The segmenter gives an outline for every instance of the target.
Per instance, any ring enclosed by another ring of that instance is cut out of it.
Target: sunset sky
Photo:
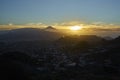
[[[96,23],[100,23],[111,24],[120,25],[120,4],[120,0],[0,0],[0,25],[11,24],[21,24],[38,23],[43,23],[49,25],[57,23],[70,22],[75,21],[84,22],[88,24]]]

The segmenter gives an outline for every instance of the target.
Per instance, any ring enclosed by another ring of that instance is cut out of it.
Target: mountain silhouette
[[[119,36],[114,40],[120,42],[120,36]]]
[[[29,40],[54,40],[62,36],[60,33],[56,32],[48,31],[40,29],[34,28],[20,28],[22,29],[17,29],[11,30],[4,34],[1,34],[0,36],[0,40],[7,41],[14,41]]]
[[[55,30],[57,30],[51,26],[49,26],[44,29]]]
[[[107,41],[103,38],[99,37],[95,35],[81,35],[79,36],[67,36],[63,37],[58,40],[59,43],[69,43],[67,44],[72,43],[74,43],[75,44],[79,42],[84,41],[88,42],[90,44],[94,45],[104,43]]]

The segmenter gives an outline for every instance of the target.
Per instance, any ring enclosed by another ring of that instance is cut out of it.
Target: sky
[[[70,21],[80,21],[88,23],[102,22],[108,24],[115,24],[120,25],[120,0],[0,0],[0,24],[11,24],[9,23],[15,24],[19,24],[36,23],[40,23],[49,24],[60,23]]]

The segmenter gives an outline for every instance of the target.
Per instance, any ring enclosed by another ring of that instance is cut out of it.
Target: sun
[[[76,31],[81,30],[83,28],[80,26],[73,26],[69,28],[71,29],[69,30]]]

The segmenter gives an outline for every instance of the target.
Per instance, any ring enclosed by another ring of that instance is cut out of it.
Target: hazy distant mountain
[[[57,29],[51,26],[49,26],[47,27],[43,30],[48,31],[56,32],[57,30]]]
[[[63,37],[58,40],[58,42],[63,43],[77,43],[83,41],[85,41],[91,44],[98,44],[105,43],[106,40],[102,38],[95,35],[81,35],[79,36],[69,36]]]
[[[115,39],[115,40],[120,42],[120,36]]]
[[[81,35],[79,38],[79,40],[86,40],[86,41],[95,43],[96,42],[101,42],[106,40],[102,38],[95,35]]]
[[[0,40],[2,40],[7,41],[5,40],[10,41],[14,41],[29,40],[54,40],[62,36],[63,35],[57,32],[47,31],[41,29],[33,28],[23,28],[21,29],[16,29],[8,31],[8,32],[1,35],[0,36]]]
[[[107,40],[112,40],[113,38],[109,36],[104,36],[106,37],[102,37]]]
[[[49,26],[44,29],[53,30],[57,30],[51,26]]]
[[[119,36],[113,40],[111,40],[112,44],[119,45],[120,47],[120,36]]]

